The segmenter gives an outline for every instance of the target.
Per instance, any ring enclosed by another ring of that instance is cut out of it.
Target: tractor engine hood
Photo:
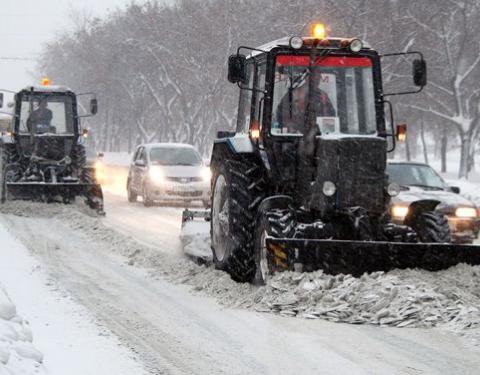
[[[386,166],[387,143],[384,138],[368,136],[347,136],[343,137],[321,136],[316,138],[316,150],[315,154],[316,166],[316,174],[311,189],[311,193],[308,203],[308,207],[325,213],[330,210],[343,209],[354,207],[362,207],[372,213],[380,213],[385,210],[386,198],[385,192],[386,178],[385,172]],[[336,190],[332,196],[326,196],[324,189],[326,181],[335,184]]]

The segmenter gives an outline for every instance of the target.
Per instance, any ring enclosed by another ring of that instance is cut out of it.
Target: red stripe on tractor
[[[328,56],[326,57],[317,57],[315,60],[315,66],[340,67],[344,67],[348,68],[353,67],[372,67],[372,63],[370,59],[366,57],[358,57]],[[284,66],[309,66],[309,56],[278,55],[276,59],[277,65]]]

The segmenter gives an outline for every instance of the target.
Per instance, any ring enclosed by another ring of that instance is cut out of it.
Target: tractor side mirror
[[[426,85],[427,83],[427,68],[426,61],[422,59],[415,59],[413,62],[412,68],[413,72],[413,80],[415,85],[418,86],[422,87]]]
[[[4,96],[4,94],[2,93],[0,93],[0,108],[3,108]]]
[[[98,103],[96,98],[92,98],[90,101],[90,112],[93,116],[94,115],[97,113],[98,109]]]
[[[234,83],[245,83],[247,79],[246,62],[246,55],[236,54],[230,56],[228,60],[228,78],[229,82]]]
[[[460,194],[460,188],[456,186],[451,186],[450,189],[450,191],[456,194]]]
[[[396,138],[398,142],[402,142],[402,143],[406,142],[407,136],[407,124],[398,124],[396,127]]]

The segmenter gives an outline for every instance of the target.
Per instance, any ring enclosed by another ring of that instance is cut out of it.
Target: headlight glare
[[[329,181],[325,181],[322,189],[324,195],[329,197],[334,195],[336,192],[336,186],[333,182]]]
[[[157,166],[154,166],[149,169],[149,177],[152,183],[153,182],[155,184],[162,184],[164,181],[164,176],[163,172],[161,168]]]
[[[204,182],[210,182],[211,180],[211,176],[212,176],[210,168],[206,167],[203,167],[201,171],[201,176]]]
[[[471,207],[460,207],[456,209],[455,214],[457,217],[464,218],[473,218],[477,217],[477,213],[475,208]]]
[[[402,219],[406,217],[409,211],[409,207],[407,206],[393,206],[391,210],[391,213],[392,217],[396,218],[400,218]]]

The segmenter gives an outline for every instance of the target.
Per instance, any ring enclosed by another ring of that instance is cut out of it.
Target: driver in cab
[[[304,132],[307,115],[308,95],[308,83],[307,74],[303,74],[291,83],[291,87],[281,100],[277,108],[277,120],[284,132],[292,134],[303,134]],[[336,116],[336,112],[332,103],[327,93],[319,88],[320,75],[315,75],[315,90],[313,94],[313,100],[315,107],[316,116],[328,117],[332,117]]]
[[[35,133],[40,133],[55,132],[55,128],[51,126],[51,122],[53,117],[52,111],[47,108],[48,102],[46,98],[39,99],[38,108],[31,112],[28,118],[27,123],[28,132],[32,132],[32,126]]]

